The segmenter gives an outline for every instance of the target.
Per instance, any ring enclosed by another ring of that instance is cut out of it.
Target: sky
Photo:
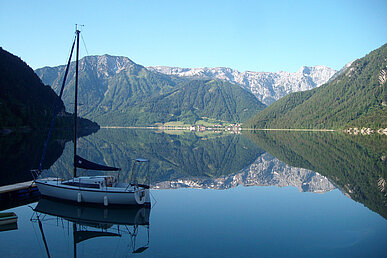
[[[303,66],[324,65],[338,70],[350,61],[362,57],[371,51],[387,43],[387,0],[348,0],[262,1],[226,0],[222,1],[200,0],[195,1],[185,0],[172,1],[168,0],[125,0],[94,1],[78,0],[36,1],[26,0],[0,0],[0,47],[18,56],[34,69],[46,66],[58,66],[66,63],[74,36],[75,24],[82,24],[81,56],[107,54],[127,57],[139,64],[146,66],[160,65],[182,67],[229,67],[241,71],[274,72],[281,71],[296,72]]]

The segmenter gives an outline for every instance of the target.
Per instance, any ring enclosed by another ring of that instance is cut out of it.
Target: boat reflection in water
[[[98,206],[83,206],[71,203],[42,198],[38,203],[31,218],[31,221],[38,224],[42,238],[48,257],[50,257],[50,251],[48,245],[48,241],[44,233],[44,226],[54,224],[59,227],[63,227],[66,232],[72,227],[73,233],[73,239],[74,257],[77,257],[77,244],[88,239],[99,237],[115,237],[122,238],[126,236],[131,240],[127,244],[129,249],[128,252],[137,253],[144,252],[149,246],[149,220],[151,208],[143,206],[111,207],[107,208]],[[136,240],[140,232],[142,235],[141,237],[147,240],[141,242],[141,246],[136,246]],[[98,245],[93,247],[98,248]]]

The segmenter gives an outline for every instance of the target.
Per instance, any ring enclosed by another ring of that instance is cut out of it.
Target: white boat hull
[[[135,189],[131,189],[108,187],[105,189],[94,189],[70,186],[61,184],[59,181],[43,180],[36,180],[35,182],[41,194],[44,196],[65,200],[81,203],[86,203],[101,204],[105,206],[112,205],[139,205],[150,204],[149,189],[139,188]]]

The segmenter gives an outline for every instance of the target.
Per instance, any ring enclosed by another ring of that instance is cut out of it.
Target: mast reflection
[[[38,224],[47,255],[51,258],[49,244],[50,240],[46,238],[44,227],[48,225],[55,225],[62,228],[61,230],[72,231],[73,249],[74,257],[77,257],[77,245],[92,238],[105,237],[110,237],[123,238],[128,236],[130,240],[128,244],[129,252],[134,253],[143,253],[149,246],[149,227],[150,207],[140,206],[113,207],[85,206],[81,206],[76,204],[49,199],[41,198],[34,210],[31,221]],[[136,245],[137,238],[140,233],[145,234],[146,242],[142,241],[140,246]],[[98,246],[93,247],[98,249]]]

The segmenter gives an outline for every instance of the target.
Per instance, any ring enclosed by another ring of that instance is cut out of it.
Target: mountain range
[[[386,78],[387,70],[387,43],[373,51],[364,57],[356,60],[351,63],[331,80],[322,86],[308,91],[293,93],[288,95],[271,105],[248,121],[244,126],[254,128],[295,128],[318,129],[333,129],[355,127],[367,127],[375,129],[383,128],[387,128],[387,82]]]
[[[335,129],[355,125],[375,127],[384,127],[387,120],[385,109],[387,101],[386,94],[386,60],[385,45],[365,57],[350,63],[339,72],[323,66],[303,67],[296,73],[279,72],[275,73],[241,72],[228,68],[203,68],[145,67],[137,64],[125,57],[111,56],[87,56],[80,60],[79,93],[79,114],[106,126],[147,126],[173,122],[182,122],[187,124],[208,123],[240,123],[250,119],[244,126],[255,128],[284,128]],[[65,66],[45,67],[35,71],[44,83],[50,85],[58,93]],[[69,78],[63,95],[63,99],[67,110],[72,110],[74,92],[69,86],[74,84],[74,62],[70,68]],[[271,104],[267,109],[263,103]]]
[[[103,125],[116,125],[121,126],[144,125],[148,126],[156,124],[177,121],[193,124],[201,120],[209,121],[235,123],[243,122],[264,108],[265,106],[249,92],[244,90],[237,85],[219,80],[196,80],[166,75],[151,71],[125,57],[105,55],[101,56],[88,56],[80,60],[79,67],[79,101],[81,105],[79,109],[79,114]],[[65,66],[45,67],[35,71],[44,83],[51,85],[54,90],[58,93],[64,72]],[[70,67],[69,78],[63,94],[63,99],[67,109],[71,111],[74,95],[73,90],[75,66],[73,62]]]
[[[269,105],[290,93],[295,92],[309,90],[319,86],[327,82],[337,71],[331,68],[324,66],[315,66],[309,67],[305,66],[301,67],[299,71],[293,73],[281,71],[279,72],[258,72],[248,71],[242,72],[229,68],[222,67],[210,68],[185,68],[162,66],[151,66],[146,68],[152,71],[156,71],[163,74],[177,76],[181,78],[196,78],[219,79],[240,85],[243,88],[251,92],[264,104]]]

